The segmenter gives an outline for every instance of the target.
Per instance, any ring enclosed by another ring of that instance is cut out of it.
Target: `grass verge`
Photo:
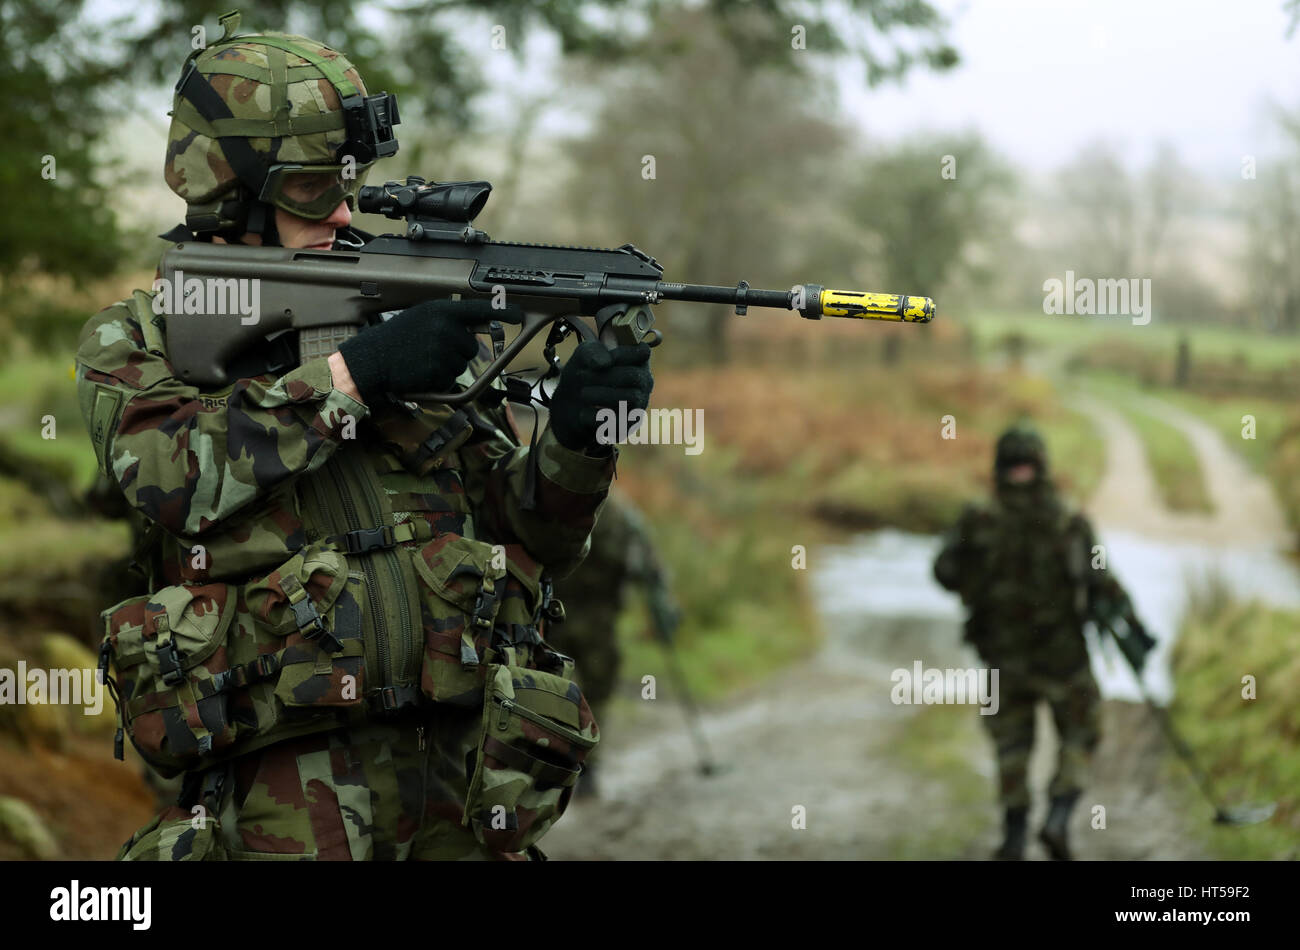
[[[1300,691],[1300,655],[1294,650],[1295,632],[1300,623],[1300,611],[1282,610],[1234,600],[1220,581],[1204,585],[1190,603],[1173,659],[1177,691],[1171,714],[1227,804],[1276,800],[1277,812],[1267,824],[1243,827],[1207,826],[1206,845],[1215,856],[1225,859],[1295,859],[1300,857],[1300,807],[1295,790],[1300,787],[1300,718],[1293,699]]]

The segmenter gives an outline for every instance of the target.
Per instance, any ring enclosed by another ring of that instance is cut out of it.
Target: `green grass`
[[[1099,484],[1105,467],[1105,446],[1090,417],[1072,410],[1062,409],[1053,419],[1045,435],[1049,460],[1056,479],[1063,492],[1081,503],[1087,502]]]
[[[1287,367],[1300,362],[1300,337],[1283,336],[1225,326],[1162,323],[1156,320],[1145,326],[1134,326],[1129,318],[1049,315],[1034,311],[978,313],[970,319],[980,350],[987,352],[997,348],[1001,339],[1011,333],[1021,334],[1031,344],[1039,346],[1060,346],[1078,350],[1104,343],[1124,345],[1139,349],[1169,368],[1166,375],[1171,374],[1179,338],[1186,333],[1194,360],[1200,357],[1226,361],[1237,361],[1251,369],[1267,370]]]
[[[1214,781],[1218,793],[1227,804],[1277,801],[1277,814],[1266,824],[1243,827],[1206,826],[1206,844],[1214,855],[1224,859],[1300,859],[1300,719],[1294,698],[1300,694],[1300,654],[1295,649],[1295,634],[1300,625],[1300,613],[1231,600],[1221,582],[1206,585],[1186,616],[1174,655],[1176,696],[1172,711],[1179,728]],[[1255,676],[1256,699],[1244,698],[1242,679]]]
[[[1215,427],[1229,447],[1241,454],[1254,469],[1269,480],[1286,515],[1288,524],[1293,533],[1300,535],[1300,416],[1293,402],[1259,397],[1213,398],[1170,390],[1161,393],[1162,397],[1199,416]]]
[[[77,488],[85,490],[93,483],[97,467],[90,440],[80,414],[75,383],[70,376],[73,365],[72,354],[64,356],[41,356],[0,365],[0,436],[15,452],[33,459],[72,480]],[[45,416],[53,416],[54,438],[45,438]]]
[[[951,704],[919,706],[902,721],[888,747],[897,754],[899,763],[915,776],[915,781],[929,789],[943,791],[943,801],[934,808],[933,819],[924,829],[910,828],[891,841],[884,858],[890,860],[921,860],[965,855],[985,828],[996,793],[995,785],[975,767],[972,760],[988,754],[981,740],[979,717],[971,706]]]
[[[1165,505],[1170,511],[1211,513],[1214,509],[1206,489],[1200,464],[1190,442],[1181,430],[1137,409],[1125,408],[1124,412],[1142,439],[1158,490]]]
[[[1239,453],[1253,469],[1269,480],[1285,512],[1290,529],[1300,533],[1300,416],[1292,401],[1255,395],[1243,396],[1204,395],[1168,386],[1143,387],[1122,373],[1092,370],[1083,377],[1089,387],[1117,401],[1134,392],[1150,393],[1200,418],[1215,428],[1229,448]]]
[[[1212,512],[1214,508],[1205,485],[1204,476],[1197,456],[1189,439],[1180,429],[1144,411],[1141,401],[1144,391],[1129,378],[1113,373],[1089,373],[1086,377],[1087,390],[1104,398],[1123,414],[1139,435],[1158,490],[1166,507],[1173,511],[1186,512]],[[1159,398],[1166,399],[1166,392],[1160,391]]]
[[[1283,434],[1294,421],[1295,407],[1287,402],[1258,397],[1209,397],[1170,388],[1159,390],[1160,397],[1198,416],[1213,426],[1232,449],[1238,452],[1261,474],[1268,474],[1268,464],[1273,458]],[[1246,438],[1247,427],[1246,416],[1254,419],[1254,438]]]

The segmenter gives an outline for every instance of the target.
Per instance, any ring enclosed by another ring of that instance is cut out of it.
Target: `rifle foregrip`
[[[820,315],[827,316],[923,323],[931,322],[935,313],[935,306],[932,298],[916,296],[825,289],[820,291],[819,304]]]

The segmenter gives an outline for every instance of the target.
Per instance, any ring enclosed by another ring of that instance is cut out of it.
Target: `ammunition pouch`
[[[229,757],[293,736],[344,724],[331,707],[361,707],[365,678],[361,632],[364,591],[361,576],[348,573],[346,558],[325,546],[317,545],[302,550],[275,571],[245,584],[175,585],[118,603],[101,614],[104,630],[100,665],[116,701],[123,726],[140,755],[164,777],[207,767]],[[106,676],[111,664],[117,679]]]
[[[472,763],[463,819],[481,842],[499,852],[519,852],[531,846],[565,812],[587,756],[598,741],[598,729],[587,702],[573,679],[573,662],[552,652],[559,662],[550,672],[502,663],[488,663],[482,730]]]
[[[528,849],[566,810],[586,756],[598,741],[598,730],[588,705],[573,677],[573,660],[550,649],[539,635],[538,624],[551,602],[549,579],[519,546],[498,547],[446,533],[417,550],[416,568],[423,585],[422,610],[425,649],[420,689],[433,701],[482,710],[482,729],[466,758],[468,788],[462,820],[483,844],[499,852],[519,852]]]

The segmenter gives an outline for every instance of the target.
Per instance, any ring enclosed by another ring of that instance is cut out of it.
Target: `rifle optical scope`
[[[386,182],[383,186],[367,186],[361,188],[358,197],[358,207],[361,212],[382,214],[390,218],[420,219],[468,224],[481,212],[492,190],[491,183],[484,181],[452,182],[428,184],[422,177],[410,176],[404,184],[393,181]]]

